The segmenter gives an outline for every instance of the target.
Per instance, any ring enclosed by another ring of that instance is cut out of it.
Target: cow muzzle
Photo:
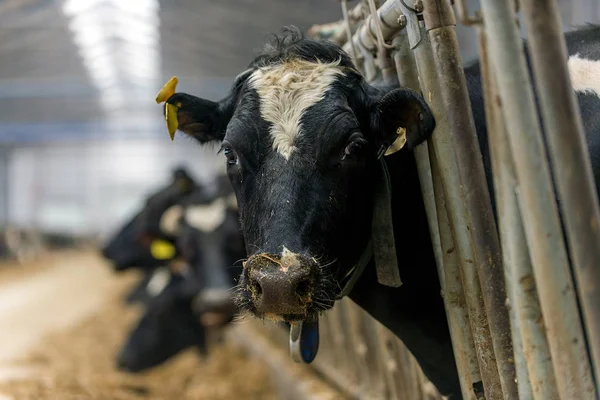
[[[264,316],[275,316],[289,321],[306,319],[314,299],[315,285],[320,272],[319,266],[315,259],[291,252],[284,248],[282,255],[264,253],[253,255],[246,261],[244,272],[246,286],[257,314]]]

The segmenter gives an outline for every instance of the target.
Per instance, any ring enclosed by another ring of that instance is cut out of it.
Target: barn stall
[[[566,220],[568,237],[581,245],[569,248],[573,264],[565,263],[568,241],[540,244],[525,232],[561,228],[542,226],[557,209],[536,203],[537,194],[552,191],[548,167],[530,168],[527,160],[544,160],[535,144],[537,122],[515,111],[530,106],[528,94],[511,85],[510,70],[526,83],[532,78],[520,66],[519,36],[531,39],[536,83],[551,97],[570,84],[543,69],[545,61],[561,57],[560,42],[547,50],[540,40],[582,23],[600,21],[600,8],[593,0],[569,2],[520,1],[517,26],[513,1],[458,1],[453,6],[443,1],[404,2],[400,1],[298,1],[180,2],[45,1],[7,0],[0,3],[2,63],[0,67],[0,222],[3,232],[0,253],[6,260],[0,272],[0,307],[3,329],[0,352],[0,394],[8,398],[334,398],[431,399],[440,398],[400,340],[348,299],[340,300],[333,311],[322,317],[320,352],[310,365],[292,364],[287,330],[248,319],[227,329],[225,340],[204,361],[190,351],[142,375],[121,373],[115,369],[115,355],[142,309],[122,304],[122,297],[140,277],[134,272],[114,274],[98,254],[98,247],[156,190],[166,183],[171,169],[184,164],[199,182],[208,182],[223,169],[217,152],[179,140],[169,144],[160,110],[153,100],[163,83],[176,74],[190,92],[214,99],[223,97],[236,74],[243,70],[267,35],[285,25],[296,25],[314,36],[326,37],[344,46],[368,81],[396,78],[402,85],[430,95],[427,101],[436,115],[451,122],[415,151],[436,253],[464,399],[595,398],[598,335],[593,293],[575,282],[597,282],[596,264],[597,238],[582,222]],[[477,58],[481,59],[493,158],[499,208],[505,217],[497,227],[486,211],[490,197],[481,178],[481,162],[471,151],[474,133],[460,134],[469,123],[461,66]],[[552,162],[588,169],[575,135],[560,142],[556,136],[567,131],[578,133],[572,107],[556,118],[556,103],[542,109],[543,122],[564,130],[549,133]],[[598,213],[586,182],[565,179],[556,171],[560,200],[573,207]],[[506,133],[517,130],[533,133],[528,146]],[[518,204],[513,194],[518,181],[530,187]],[[495,96],[521,105],[505,109],[489,100]],[[560,298],[555,295],[564,282],[577,289]],[[535,170],[540,176],[519,175],[525,170]],[[560,153],[564,146],[575,149],[569,154]],[[543,26],[535,25],[542,14]]]

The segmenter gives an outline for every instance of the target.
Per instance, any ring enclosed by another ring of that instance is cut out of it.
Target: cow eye
[[[344,150],[341,161],[343,161],[349,158],[355,157],[359,156],[367,143],[366,139],[359,133],[354,133],[350,138],[347,145]]]
[[[234,149],[229,145],[227,144],[223,144],[221,150],[225,156],[227,161],[226,161],[228,166],[235,165],[239,164],[238,163],[238,158],[236,154]]]

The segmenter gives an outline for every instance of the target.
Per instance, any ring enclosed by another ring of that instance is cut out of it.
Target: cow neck
[[[338,300],[349,294],[371,260],[375,262],[377,277],[379,283],[387,286],[398,287],[402,284],[399,273],[397,262],[391,211],[391,182],[386,163],[383,159],[379,157],[380,172],[374,195],[374,207],[371,238],[356,264],[355,263],[341,281],[341,290],[335,299]],[[290,327],[289,346],[292,360],[299,363],[311,363],[316,356],[319,348],[319,323],[318,318],[308,321],[300,321],[292,323]]]
[[[393,287],[398,287],[402,285],[397,262],[395,242],[394,238],[391,201],[391,181],[388,169],[383,157],[379,158],[380,172],[375,188],[373,217],[372,222],[371,237],[359,259],[342,279],[341,290],[336,297],[338,300],[349,294],[371,260],[374,260],[378,282],[383,285]]]

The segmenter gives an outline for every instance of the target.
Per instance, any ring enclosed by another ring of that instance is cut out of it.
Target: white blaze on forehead
[[[185,211],[185,221],[191,226],[203,232],[208,233],[212,232],[217,228],[222,225],[225,220],[226,214],[226,206],[225,202],[222,198],[218,198],[210,204],[206,205],[200,205],[188,206]]]
[[[600,60],[592,60],[579,57],[579,55],[575,55],[568,58],[568,67],[571,81],[573,88],[576,92],[581,92],[595,95],[600,97]]]
[[[168,284],[170,279],[170,269],[161,267],[154,270],[153,274],[146,287],[147,291],[150,296],[155,297],[162,293]]]
[[[181,218],[183,214],[183,209],[180,205],[175,205],[166,210],[161,217],[159,225],[161,231],[167,234],[176,234],[178,231],[178,225]]]
[[[325,94],[338,75],[343,75],[343,69],[339,65],[340,60],[332,63],[311,62],[297,59],[256,70],[249,79],[249,87],[255,89],[259,95],[261,116],[271,124],[270,133],[273,140],[273,149],[278,152],[287,160],[296,148],[295,143],[301,131],[301,119],[305,110],[324,98]]]

